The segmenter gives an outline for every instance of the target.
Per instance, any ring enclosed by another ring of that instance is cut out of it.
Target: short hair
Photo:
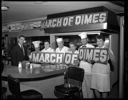
[[[105,41],[105,36],[101,35],[99,35],[95,38],[99,39],[103,39],[101,40]]]
[[[18,38],[24,37],[25,39],[25,36],[24,35],[20,35],[16,38],[20,39]]]
[[[46,42],[50,43],[50,41],[49,40],[45,40],[44,43]]]
[[[73,42],[70,42],[69,45],[72,44],[75,46],[77,45]]]

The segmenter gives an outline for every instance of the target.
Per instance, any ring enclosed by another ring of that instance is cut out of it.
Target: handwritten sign
[[[84,60],[89,62],[92,61],[100,63],[107,63],[108,59],[108,49],[106,48],[80,48],[79,51],[79,58],[80,60]]]

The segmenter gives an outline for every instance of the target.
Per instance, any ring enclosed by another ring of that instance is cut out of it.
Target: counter
[[[64,73],[65,69],[61,68],[62,69],[58,69],[54,68],[55,69],[49,68],[52,66],[48,67],[44,66],[36,67],[34,68],[33,66],[32,70],[28,69],[27,69],[23,67],[21,72],[19,72],[19,70],[17,66],[5,66],[5,67],[2,74],[2,81],[4,81],[5,86],[8,88],[7,79],[7,77],[9,74],[13,76],[14,78],[18,78],[20,81],[20,87],[21,91],[27,90],[29,89],[33,89],[38,91],[42,94],[44,98],[56,98],[54,94],[54,87],[57,85],[63,84],[64,82]],[[6,94],[10,94],[9,88],[8,90],[8,93]]]

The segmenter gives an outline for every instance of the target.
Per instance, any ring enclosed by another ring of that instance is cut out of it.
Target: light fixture
[[[6,11],[10,8],[8,6],[2,5],[1,7],[1,11]]]

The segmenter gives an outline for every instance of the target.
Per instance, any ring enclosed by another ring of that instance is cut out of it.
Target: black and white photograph
[[[27,99],[35,99],[39,100],[46,99],[77,99],[118,99],[127,98],[128,89],[126,86],[128,83],[128,46],[124,46],[124,40],[127,40],[124,34],[124,17],[125,1],[121,0],[109,1],[42,1],[22,1],[2,0],[1,3],[2,25],[1,44],[1,88],[1,100],[8,100],[12,99],[16,100]]]

